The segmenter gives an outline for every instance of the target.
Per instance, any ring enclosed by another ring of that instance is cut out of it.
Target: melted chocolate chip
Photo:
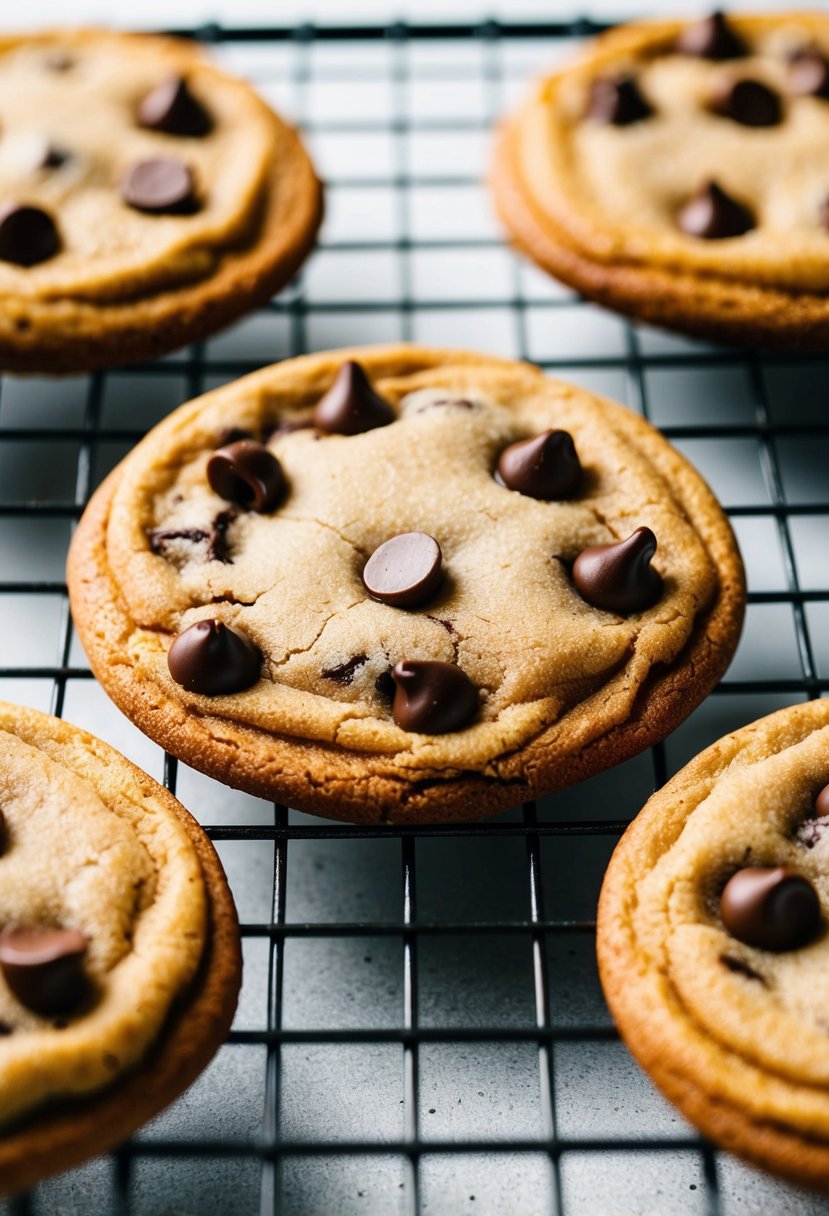
[[[478,692],[467,675],[456,664],[429,660],[403,660],[395,665],[392,674],[396,687],[392,709],[392,716],[397,726],[406,731],[434,734],[448,733],[462,729],[470,723],[477,713],[479,705]]]
[[[168,665],[172,678],[188,691],[207,696],[228,695],[247,689],[259,680],[261,672],[261,653],[245,634],[220,621],[211,618],[199,621],[182,632],[174,639],[168,652]]]
[[[207,479],[211,487],[219,496],[244,508],[259,513],[270,513],[282,499],[285,489],[285,478],[279,461],[268,449],[261,444],[249,439],[242,439],[214,451],[207,462]]]
[[[196,544],[208,540],[209,533],[204,530],[195,528],[173,529],[159,529],[152,529],[148,535],[151,551],[156,554],[165,556],[168,545],[175,540],[180,540]]]
[[[753,127],[766,127],[778,125],[782,121],[783,113],[781,102],[777,93],[760,81],[749,79],[742,79],[726,82],[712,97],[711,109],[718,114],[742,125]]]
[[[829,816],[829,783],[820,790],[815,799],[814,806],[819,816]]]
[[[582,598],[594,607],[621,614],[639,612],[651,607],[662,595],[662,579],[650,564],[657,547],[656,537],[648,527],[639,527],[624,541],[590,547],[581,552],[574,562],[572,573],[573,581]]]
[[[742,38],[737,34],[721,11],[715,11],[709,16],[686,27],[682,32],[676,44],[677,51],[682,54],[714,60],[723,60],[742,57],[748,53],[748,47]]]
[[[60,250],[61,244],[57,229],[51,216],[41,208],[12,202],[0,207],[0,259],[23,266],[29,267],[50,259]]]
[[[764,986],[767,986],[765,978],[747,963],[742,960],[727,954],[722,954],[719,961],[730,971],[760,983]]]
[[[82,1000],[87,990],[84,962],[88,939],[80,932],[70,929],[15,925],[5,928],[0,935],[0,969],[9,988],[22,1005],[40,1014],[49,1014],[69,1010]]]
[[[192,172],[183,161],[172,157],[156,157],[137,162],[128,167],[121,180],[120,189],[123,200],[134,209],[155,214],[180,214],[189,213],[196,209],[195,180]]]
[[[347,361],[340,369],[331,387],[315,408],[313,420],[316,427],[328,433],[352,436],[392,423],[396,418],[395,412],[389,404],[374,391],[362,367],[354,361]]]
[[[232,508],[218,513],[213,522],[208,540],[207,553],[207,560],[215,560],[225,564],[232,564],[228,534],[228,529],[237,517],[237,512]]]
[[[202,137],[212,129],[211,118],[201,103],[192,93],[185,78],[175,74],[160,84],[142,99],[137,110],[137,119],[140,126],[175,136]]]
[[[687,234],[702,239],[722,239],[740,236],[755,226],[755,219],[750,209],[731,197],[713,180],[703,185],[697,194],[685,204],[678,216],[679,227]]]
[[[228,446],[242,440],[251,440],[255,439],[254,433],[246,429],[237,427],[226,427],[219,434],[216,444],[216,449]]]
[[[367,561],[362,574],[363,582],[371,597],[391,606],[410,608],[422,605],[436,594],[442,581],[442,555],[438,542],[428,534],[415,531],[394,536],[376,549]]]
[[[829,100],[829,59],[814,48],[804,48],[791,56],[788,82],[789,90],[792,94],[802,96],[813,96]]]
[[[391,667],[377,675],[375,682],[375,689],[380,695],[390,702],[393,700],[396,690],[396,685],[393,676]]]
[[[353,657],[339,665],[321,670],[322,677],[344,685],[350,685],[353,681],[356,672],[367,662],[367,657],[364,653]]]
[[[820,902],[813,886],[807,879],[787,867],[749,867],[738,870],[727,882],[720,899],[720,912],[724,926],[735,938],[757,948],[778,952],[796,949],[806,944],[816,935],[821,918]]]
[[[578,491],[582,478],[582,469],[571,434],[562,430],[548,430],[537,436],[512,444],[501,453],[498,461],[496,479],[507,488],[537,499],[550,501],[568,498]]]
[[[586,112],[586,116],[603,123],[616,126],[626,126],[647,119],[653,112],[652,107],[643,96],[635,79],[631,76],[621,76],[613,77],[603,76],[596,79],[591,83]]]

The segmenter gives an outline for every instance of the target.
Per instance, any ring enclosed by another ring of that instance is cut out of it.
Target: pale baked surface
[[[107,745],[66,723],[30,709],[0,703],[2,807],[6,842],[0,859],[0,923],[55,926],[80,930],[89,939],[83,967],[90,983],[90,996],[79,1006],[57,1016],[43,1016],[22,1005],[0,975],[0,1126],[0,1191],[13,1190],[116,1144],[185,1088],[218,1048],[233,1015],[240,978],[238,935],[232,902],[218,859],[200,828],[171,796]]]
[[[0,363],[24,370],[75,370],[157,354],[203,334],[263,300],[284,283],[309,250],[321,217],[321,189],[298,137],[244,83],[220,71],[193,45],[166,38],[81,30],[0,40],[0,111],[4,122],[0,155],[0,198],[42,207],[54,218],[62,244],[57,254],[31,267],[0,260]],[[158,157],[172,157],[186,164],[194,176],[197,207],[188,214],[148,213],[125,204],[119,186],[131,164]],[[135,116],[142,100],[172,75],[181,75],[213,123],[206,135],[184,136],[141,127]],[[58,167],[44,168],[38,163],[46,146],[58,147],[67,157]],[[56,57],[69,63],[60,71],[50,66]]]
[[[749,56],[719,62],[675,53],[673,47],[684,23],[669,21],[626,26],[601,37],[574,65],[542,81],[518,113],[505,124],[498,141],[492,182],[497,208],[518,244],[545,267],[587,295],[636,316],[721,341],[765,343],[794,348],[824,348],[829,330],[829,232],[821,218],[829,187],[815,150],[829,138],[829,103],[821,97],[790,94],[788,54],[806,46],[829,52],[829,18],[816,14],[789,13],[776,16],[729,16],[729,24],[750,46]],[[740,237],[706,240],[685,234],[676,220],[680,209],[709,178],[754,211],[757,226]],[[749,127],[711,112],[711,99],[722,84],[748,78],[771,86],[782,101],[783,119],[777,126]],[[585,116],[591,83],[600,77],[631,73],[654,112],[645,120],[617,127]]]
[[[309,809],[350,818],[428,819],[483,813],[576,779],[643,748],[695,705],[722,672],[737,642],[743,607],[742,569],[728,522],[700,477],[649,425],[619,406],[545,377],[527,365],[451,351],[394,347],[337,352],[284,362],[183,406],[149,435],[99,490],[82,521],[70,554],[69,576],[75,619],[94,670],[114,699],[146,732],[212,775]],[[320,436],[312,427],[278,434],[269,440],[290,485],[285,502],[271,514],[238,513],[226,533],[231,561],[208,560],[205,545],[183,541],[154,554],[149,537],[156,529],[208,531],[227,504],[207,486],[206,460],[228,426],[268,436],[279,422],[306,419],[348,357],[356,357],[399,416],[393,424],[355,436]],[[480,691],[481,711],[471,727],[445,735],[412,734],[395,726],[376,680],[406,657],[457,662]],[[664,595],[652,609],[624,617],[592,608],[573,590],[567,566],[583,548],[626,536],[641,524],[653,527],[659,546],[654,564],[665,580]],[[169,676],[165,653],[179,630],[206,616],[240,627],[264,653],[263,678],[246,692],[210,698],[187,692]],[[437,598],[422,610],[406,611],[370,600],[360,579],[371,551],[392,535],[413,529],[434,535],[443,549],[445,582]],[[568,502],[546,503],[502,488],[491,476],[498,454],[507,444],[551,427],[570,430],[586,473],[583,492]],[[429,404],[446,396],[466,399],[473,409]],[[348,682],[325,675],[357,659]]]
[[[829,780],[829,702],[822,700],[785,709],[723,738],[692,761],[652,798],[619,843],[606,875],[599,906],[598,949],[601,976],[608,1002],[628,1047],[665,1093],[707,1134],[761,1166],[822,1189],[829,1189],[829,1043],[826,1032],[826,1006],[829,993],[829,944],[825,924],[829,895],[826,863],[829,834],[821,832],[811,848],[797,840],[797,827],[814,816],[814,796]],[[780,954],[752,947],[730,936],[719,917],[718,895],[727,877],[742,866],[770,866],[786,864],[808,879],[819,895],[824,921],[819,935],[805,947]]]

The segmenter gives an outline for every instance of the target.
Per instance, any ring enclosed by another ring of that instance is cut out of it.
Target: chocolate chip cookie
[[[829,140],[829,17],[815,13],[728,17],[718,13],[697,22],[660,21],[621,27],[598,39],[579,61],[542,81],[522,108],[502,127],[491,182],[498,210],[519,247],[543,267],[589,297],[621,312],[716,341],[824,351],[829,337],[829,170],[815,151]]]
[[[208,1063],[230,1028],[240,982],[240,953],[236,914],[220,863],[204,832],[171,795],[103,742],[69,724],[30,709],[0,703],[2,799],[0,803],[0,1193],[14,1193],[117,1144],[182,1092]]]
[[[167,38],[83,30],[0,39],[0,367],[16,370],[46,372],[77,371],[157,356],[215,330],[266,299],[289,279],[310,249],[321,218],[321,189],[298,137],[246,84],[221,72],[192,44]]]
[[[601,975],[608,1002],[629,1048],[667,1096],[708,1136],[758,1165],[805,1184],[829,1191],[829,1023],[826,1015],[829,974],[829,701],[819,700],[785,709],[727,736],[699,755],[650,800],[619,843],[606,875],[599,906],[598,951]]]
[[[547,378],[529,365],[461,352],[398,346],[328,353],[283,362],[184,405],[150,433],[97,491],[80,523],[70,554],[68,574],[74,617],[93,670],[116,702],[146,733],[189,763],[233,785],[335,818],[413,822],[480,816],[589,775],[663,738],[708,692],[733,655],[744,610],[743,570],[728,521],[698,474],[645,421],[613,403]]]

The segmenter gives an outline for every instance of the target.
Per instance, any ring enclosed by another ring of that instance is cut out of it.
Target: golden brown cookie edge
[[[799,1135],[774,1122],[753,1119],[732,1104],[712,1095],[706,1088],[697,1065],[693,1077],[679,1069],[683,1036],[678,1025],[667,1031],[663,1017],[658,1030],[651,1030],[646,995],[641,988],[641,968],[620,910],[626,906],[629,885],[627,877],[629,869],[641,870],[638,861],[634,867],[630,854],[646,843],[657,852],[656,834],[662,844],[657,855],[661,855],[678,835],[695,805],[676,795],[711,781],[756,734],[758,728],[800,715],[809,729],[829,725],[829,700],[816,700],[784,708],[721,738],[696,756],[650,799],[620,839],[607,868],[599,900],[597,923],[597,955],[603,992],[622,1038],[632,1055],[661,1091],[702,1133],[751,1164],[800,1184],[829,1194],[829,1143]]]
[[[188,1088],[203,1071],[227,1037],[235,1013],[241,981],[242,963],[237,913],[221,862],[207,835],[191,814],[164,788],[111,747],[96,739],[96,746],[109,752],[113,764],[126,768],[142,791],[161,802],[181,822],[196,850],[203,873],[208,901],[208,924],[204,956],[189,989],[173,1007],[159,1041],[140,1065],[112,1087],[90,1098],[63,1102],[31,1116],[22,1126],[0,1135],[0,1194],[12,1195],[30,1188],[39,1181],[116,1147]],[[35,710],[21,708],[22,713],[42,719],[50,717]],[[88,735],[62,720],[61,726]]]
[[[562,747],[560,724],[553,726],[521,748],[497,761],[498,776],[460,772],[442,780],[413,778],[392,769],[388,758],[270,733],[208,715],[190,713],[153,681],[137,678],[131,666],[111,659],[123,652],[132,627],[106,562],[106,528],[110,501],[118,481],[117,468],[94,494],[79,524],[70,549],[67,575],[74,620],[93,671],[115,703],[146,735],[193,767],[233,787],[316,814],[352,822],[409,824],[456,821],[488,816],[587,778],[625,760],[664,738],[704,699],[726,669],[736,647],[743,620],[745,593],[742,563],[730,525],[705,481],[648,423],[617,406],[634,442],[653,448],[649,453],[674,486],[685,486],[684,504],[719,575],[719,595],[700,621],[679,665],[653,674],[641,687],[633,713],[624,723],[585,745],[581,733],[574,729],[569,744]],[[303,360],[310,369],[326,359],[360,358],[371,370],[374,361],[392,375],[453,362],[520,366],[512,361],[459,352],[405,345],[326,352]]]

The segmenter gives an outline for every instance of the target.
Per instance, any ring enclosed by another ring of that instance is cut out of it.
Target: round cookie
[[[802,1184],[829,1191],[829,1045],[826,1016],[829,952],[826,918],[829,906],[829,701],[818,700],[785,709],[726,736],[695,758],[649,801],[618,844],[605,878],[598,913],[598,957],[604,992],[627,1046],[658,1086],[706,1135],[755,1164]]]
[[[322,216],[321,188],[297,134],[263,103],[249,86],[214,67],[195,45],[170,38],[76,29],[0,38],[0,367],[16,371],[73,372],[155,357],[212,332],[267,299],[292,276],[311,248]]]
[[[522,108],[505,123],[498,139],[491,182],[497,209],[518,246],[544,268],[591,299],[634,317],[715,341],[804,350],[825,350],[829,335],[829,174],[814,150],[829,140],[829,16],[786,12],[780,15],[713,17],[691,25],[673,20],[623,26],[599,38],[577,62],[540,82]]]
[[[649,424],[620,406],[546,377],[529,365],[462,352],[398,346],[326,353],[283,362],[185,404],[149,434],[94,494],[69,550],[68,575],[74,618],[93,670],[117,704],[149,735],[186,761],[228,783],[309,811],[353,820],[409,822],[478,817],[593,774],[662,738],[705,696],[724,670],[737,643],[744,603],[743,570],[729,524],[702,479]]]
[[[230,1030],[241,978],[238,924],[232,899],[217,854],[199,825],[169,793],[106,744],[76,727],[31,709],[0,703],[2,805],[0,809],[0,1193],[13,1194],[118,1144],[182,1092],[206,1066]]]

